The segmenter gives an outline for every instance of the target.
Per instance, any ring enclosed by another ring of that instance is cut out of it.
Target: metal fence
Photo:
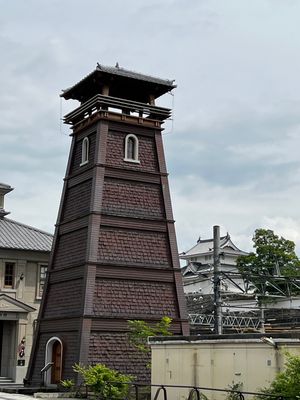
[[[127,385],[128,387],[127,394],[124,400],[188,400],[217,400],[221,399],[228,400],[296,400],[296,397],[287,396],[280,394],[271,394],[260,392],[251,392],[242,390],[226,389],[181,385],[154,385],[154,384],[114,382],[113,384],[107,383],[108,394],[111,387],[117,385]],[[93,389],[82,385],[81,387],[77,392],[77,397],[89,397],[90,390]],[[101,395],[95,396],[98,400],[102,399]],[[113,394],[109,399],[115,400]]]
[[[263,393],[242,391],[242,390],[212,388],[208,387],[189,386],[181,385],[148,385],[151,389],[151,398],[154,400],[173,400],[177,399],[196,400],[212,400],[217,399],[242,400],[248,400],[252,399],[259,400],[292,400],[291,398],[282,396],[281,394],[274,395]],[[134,389],[135,395],[134,399],[139,400],[139,388],[143,387],[141,385],[134,383],[131,385]]]

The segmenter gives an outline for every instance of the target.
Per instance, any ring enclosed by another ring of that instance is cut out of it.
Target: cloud
[[[0,26],[0,52],[6,56],[1,59],[0,127],[1,141],[0,180],[15,187],[15,191],[7,196],[7,206],[15,219],[51,231],[55,222],[70,141],[67,127],[61,127],[60,117],[75,106],[75,102],[60,102],[58,95],[62,89],[74,84],[93,69],[97,62],[114,65],[117,60],[123,67],[165,78],[175,79],[178,85],[173,98],[167,95],[157,102],[170,108],[174,99],[174,122],[167,122],[164,140],[170,178],[179,246],[181,250],[191,247],[199,236],[212,236],[212,224],[220,224],[224,234],[228,230],[241,249],[251,249],[251,236],[256,228],[266,224],[293,238],[300,246],[299,233],[300,212],[297,202],[300,194],[299,135],[300,82],[299,78],[300,60],[298,45],[300,30],[298,19],[300,3],[292,0],[286,1],[254,0],[250,2],[207,0],[191,0],[188,7],[184,0],[150,0],[146,3],[135,0],[126,3],[119,0],[103,3],[93,0],[82,2],[78,0],[52,0],[39,5],[33,0],[18,4],[0,0],[1,7]]]

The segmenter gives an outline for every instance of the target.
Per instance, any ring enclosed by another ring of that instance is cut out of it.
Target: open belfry
[[[175,88],[173,81],[160,79],[129,71],[119,67],[107,67],[98,64],[95,70],[72,87],[63,91],[62,96],[65,100],[74,99],[80,101],[80,106],[65,116],[64,121],[72,127],[72,142],[55,233],[44,296],[41,306],[27,377],[28,384],[41,384],[41,371],[45,366],[50,365],[43,378],[46,384],[58,383],[62,379],[74,378],[72,367],[75,363],[90,364],[103,363],[122,372],[132,374],[140,381],[148,381],[150,370],[145,367],[148,360],[128,343],[128,320],[143,320],[150,323],[157,323],[164,315],[172,318],[172,329],[175,334],[189,334],[188,328],[168,182],[162,139],[162,125],[170,116],[171,110],[155,105],[155,99]]]

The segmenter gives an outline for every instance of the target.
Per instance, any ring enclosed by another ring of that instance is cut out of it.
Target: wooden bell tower
[[[27,380],[33,385],[41,382],[41,370],[48,362],[53,362],[52,371],[45,372],[45,383],[50,384],[60,380],[75,377],[71,367],[76,363],[93,364],[100,362],[112,368],[137,376],[137,380],[149,380],[149,372],[144,366],[146,361],[129,344],[127,338],[127,319],[141,319],[151,323],[159,321],[164,315],[173,318],[172,330],[177,334],[188,334],[188,328],[175,233],[161,133],[163,121],[170,116],[170,110],[155,105],[155,99],[174,88],[173,82],[144,75],[117,67],[107,67],[98,64],[95,70],[71,88],[63,91],[62,98],[80,100],[81,105],[65,116],[65,122],[72,127],[72,142],[57,222],[48,276],[27,376]]]

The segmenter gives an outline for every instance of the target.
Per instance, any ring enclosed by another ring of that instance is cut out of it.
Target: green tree
[[[153,336],[169,336],[173,334],[170,331],[170,327],[172,320],[170,317],[165,316],[157,324],[151,325],[146,322],[142,320],[128,320],[129,330],[128,336],[129,338],[129,342],[140,351],[144,353],[150,353],[151,350],[147,342],[148,337]]]
[[[300,400],[300,357],[286,353],[285,371],[278,373],[276,377],[271,384],[269,388],[264,388],[263,393],[267,396],[263,397],[260,396],[256,399],[260,399],[264,398],[268,399],[268,395],[280,395],[285,397],[291,400]]]
[[[278,273],[284,276],[300,276],[300,261],[295,252],[295,246],[294,242],[278,236],[271,230],[262,229],[256,229],[253,240],[255,251],[246,256],[240,256],[237,261],[237,267],[242,274],[261,275],[278,275]]]

